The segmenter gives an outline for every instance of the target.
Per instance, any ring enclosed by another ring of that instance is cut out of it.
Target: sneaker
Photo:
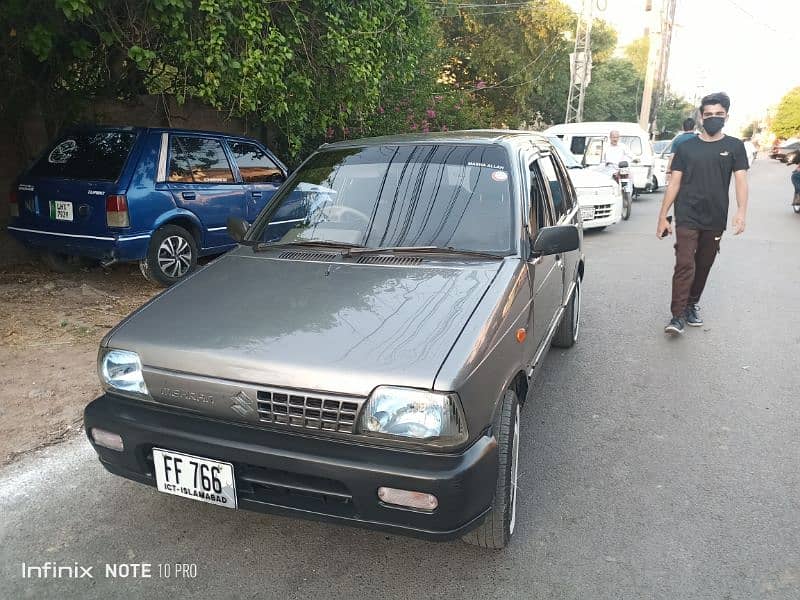
[[[698,327],[703,326],[704,323],[699,313],[699,306],[696,304],[690,304],[687,308],[685,313],[685,317],[686,323],[690,326],[694,327]]]
[[[685,323],[684,319],[677,317],[673,317],[664,329],[665,333],[672,335],[678,335],[683,334],[684,330]]]

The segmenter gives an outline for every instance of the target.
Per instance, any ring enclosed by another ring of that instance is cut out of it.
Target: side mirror
[[[533,243],[532,253],[534,257],[565,253],[579,249],[580,245],[580,238],[578,229],[573,225],[563,225],[559,226],[544,227],[540,230]]]
[[[246,233],[249,228],[249,224],[244,219],[233,217],[229,217],[227,220],[227,234],[237,242],[242,242]]]
[[[628,162],[626,161],[620,161],[618,164],[618,168],[625,168],[629,166]]]

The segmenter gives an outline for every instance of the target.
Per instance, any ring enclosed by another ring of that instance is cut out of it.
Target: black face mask
[[[719,117],[716,116],[712,117],[708,117],[703,120],[703,128],[709,135],[714,136],[724,127],[725,121],[724,117]]]

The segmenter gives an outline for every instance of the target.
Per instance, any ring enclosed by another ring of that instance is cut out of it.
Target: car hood
[[[426,261],[414,266],[387,266],[349,262],[320,262],[280,259],[277,254],[255,254],[242,247],[212,263],[134,313],[104,340],[106,346],[136,351],[147,368],[264,385],[365,396],[376,386],[387,384],[431,388],[439,368],[501,265],[501,261]]]
[[[598,171],[587,169],[570,169],[569,174],[575,188],[593,188],[614,186],[615,182],[610,175]]]

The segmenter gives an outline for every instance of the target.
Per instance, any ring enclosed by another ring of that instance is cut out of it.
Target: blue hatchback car
[[[11,220],[8,230],[23,244],[42,253],[43,260],[54,270],[64,271],[89,258],[108,264],[124,261],[138,261],[144,276],[154,282],[168,286],[194,270],[199,256],[222,253],[236,244],[227,234],[226,221],[231,216],[253,221],[287,176],[287,168],[257,140],[212,132],[156,128],[94,128],[75,130],[63,136],[18,178],[11,192]]]

